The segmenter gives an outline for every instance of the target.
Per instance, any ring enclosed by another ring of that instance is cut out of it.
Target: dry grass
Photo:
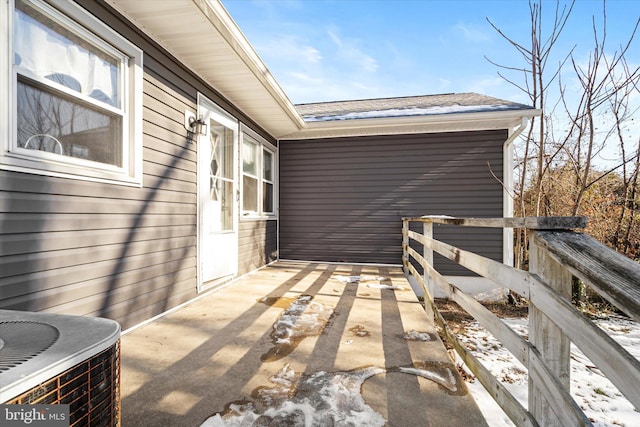
[[[467,323],[471,322],[475,319],[456,303],[450,300],[442,299],[436,299],[435,303],[439,311],[453,332],[457,334],[462,331]],[[515,305],[504,302],[488,302],[482,304],[488,309],[497,316],[501,318],[515,318],[528,316],[528,305],[524,304],[519,304]]]

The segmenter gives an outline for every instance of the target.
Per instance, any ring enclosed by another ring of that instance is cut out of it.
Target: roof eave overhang
[[[506,129],[512,129],[522,124],[523,120],[542,115],[542,109],[525,109],[520,110],[455,113],[423,116],[411,116],[403,117],[317,121],[308,122],[305,128],[293,133],[282,136],[280,140],[294,140],[383,135],[430,133]]]
[[[212,24],[242,60],[255,79],[259,81],[264,91],[270,94],[273,100],[278,106],[280,111],[290,119],[294,128],[301,129],[305,127],[305,123],[302,117],[261,59],[227,11],[219,1],[213,0],[192,0],[209,19]],[[250,109],[249,105],[244,106]],[[261,125],[267,125],[262,122]],[[250,100],[247,104],[251,104]]]
[[[190,69],[194,73],[252,120],[276,138],[299,131],[306,126],[301,116],[219,0],[173,0],[169,2],[159,2],[155,0],[106,0],[121,14]]]

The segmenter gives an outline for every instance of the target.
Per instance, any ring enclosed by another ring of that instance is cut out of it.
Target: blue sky
[[[298,103],[460,92],[476,92],[509,100],[531,104],[524,95],[497,75],[498,68],[487,61],[484,56],[504,65],[523,67],[523,62],[515,50],[487,23],[487,17],[509,36],[526,45],[530,46],[530,17],[528,0],[463,1],[415,0],[222,0],[224,5],[292,101]],[[593,45],[592,19],[594,15],[601,29],[603,2],[598,0],[578,0],[557,48],[558,54],[567,52],[576,44],[575,56],[578,60],[585,59]],[[607,5],[607,45],[612,51],[628,38],[640,14],[640,0],[608,0]],[[552,19],[555,9],[555,1],[543,1],[543,15]],[[640,33],[628,58],[640,63]],[[558,56],[551,59],[551,65],[560,61]],[[545,23],[549,31],[552,23]]]

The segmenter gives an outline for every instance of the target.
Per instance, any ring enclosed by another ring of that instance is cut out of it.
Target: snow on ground
[[[287,309],[281,314],[273,326],[272,338],[275,344],[290,345],[293,341],[302,339],[308,336],[319,335],[326,323],[333,313],[333,308],[313,301],[311,296],[307,295],[302,295],[291,303]]]
[[[316,372],[310,375],[294,372],[287,364],[270,379],[271,385],[260,386],[252,395],[253,399],[230,403],[225,411],[217,413],[203,423],[202,427],[261,425],[330,425],[383,426],[386,420],[366,403],[360,393],[362,383],[372,376],[387,372],[400,372],[425,378],[455,394],[460,388],[449,364],[422,366],[418,365],[387,368],[372,366],[341,372]],[[640,413],[631,405],[578,348],[571,345],[571,394],[596,427],[640,426]],[[273,362],[290,353],[301,340],[321,333],[333,311],[331,307],[314,302],[310,295],[302,295],[290,301],[274,325],[271,336],[274,346],[261,360]],[[458,334],[462,341],[491,372],[527,408],[527,370],[498,341],[476,322],[471,322]],[[594,322],[635,357],[640,359],[640,324],[623,319],[613,318],[598,320]],[[491,427],[505,427],[513,424],[476,379],[467,385]],[[345,284],[381,285],[390,279],[373,276],[341,276],[337,279]],[[528,318],[502,319],[515,331],[526,338],[528,332]],[[406,341],[432,341],[438,339],[429,333],[412,330],[404,333]],[[365,333],[358,325],[353,331]]]
[[[385,372],[382,368],[370,367],[348,372],[327,373],[322,371],[309,376],[301,376],[285,365],[279,373],[270,379],[274,386],[261,389],[257,397],[266,408],[262,410],[258,409],[259,403],[245,402],[231,405],[226,413],[218,413],[206,420],[200,427],[223,427],[257,425],[282,425],[301,426],[324,425],[384,426],[385,421],[382,416],[366,404],[360,393],[361,384],[370,377]]]
[[[597,427],[640,426],[640,412],[636,411],[631,404],[576,346],[571,344],[571,394],[585,413]],[[459,338],[490,371],[526,408],[528,394],[527,371],[497,340],[476,322],[467,325],[465,334],[460,334]],[[640,360],[640,324],[624,319],[612,317],[598,320],[594,322],[635,357]],[[491,427],[513,426],[513,424],[484,389],[478,380],[466,384]],[[528,333],[528,319],[502,319],[515,331],[524,336]]]
[[[389,284],[390,280],[389,278],[376,276],[343,276],[340,275],[333,277],[342,283],[347,284],[360,284],[365,285],[370,288],[381,289],[403,290],[404,288],[400,286]]]
[[[270,378],[272,385],[262,387],[252,394],[253,401],[234,402],[223,412],[214,414],[203,423],[200,427],[241,427],[253,425],[266,426],[343,426],[382,427],[387,423],[382,416],[366,403],[361,394],[362,384],[370,377],[387,372],[399,372],[419,376],[434,382],[452,393],[457,393],[459,385],[454,374],[454,368],[447,364],[425,367],[403,366],[395,368],[385,368],[370,366],[349,371],[332,372],[318,371],[309,376],[294,372],[287,363],[277,374]]]
[[[313,297],[309,295],[302,295],[291,301],[289,305],[274,324],[271,336],[274,346],[266,353],[261,358],[262,361],[273,361],[281,359],[292,352],[302,340],[310,336],[319,335],[322,331],[333,313],[333,308],[329,306],[312,301]],[[264,298],[261,302],[266,302]]]
[[[450,363],[424,362],[409,366],[387,367],[369,366],[349,371],[329,372],[319,371],[309,375],[298,373],[285,364],[276,375],[269,378],[270,385],[261,386],[252,393],[252,399],[228,403],[224,411],[215,414],[206,420],[200,427],[225,427],[257,425],[318,426],[350,426],[383,427],[386,422],[382,416],[366,403],[361,394],[362,384],[369,378],[379,374],[392,372],[420,376],[437,384],[449,392],[454,394],[461,390],[459,380],[455,375],[455,369]],[[263,361],[274,362],[291,352],[299,342],[309,336],[319,335],[333,312],[331,307],[314,302],[310,295],[302,295],[291,301],[274,324],[271,336],[274,347],[261,357]],[[404,335],[407,341],[435,341],[436,337],[430,333],[412,330]],[[359,283],[387,281],[384,277],[348,276],[343,283]],[[359,324],[351,330],[357,334],[369,334]],[[274,302],[265,298],[260,301],[267,303]]]

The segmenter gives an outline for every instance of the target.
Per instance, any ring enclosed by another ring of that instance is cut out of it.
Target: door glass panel
[[[210,198],[212,207],[211,230],[212,232],[233,230],[233,195],[234,191],[233,172],[233,131],[227,128],[213,120],[210,120],[210,133],[209,142],[211,146],[210,177]]]

